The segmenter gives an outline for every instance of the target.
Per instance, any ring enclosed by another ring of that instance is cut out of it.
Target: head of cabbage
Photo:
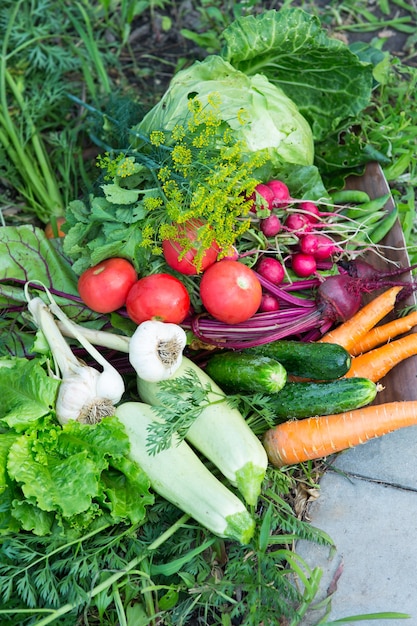
[[[243,140],[249,151],[267,150],[269,159],[273,165],[287,164],[312,165],[314,157],[313,135],[309,124],[301,114],[293,101],[287,97],[279,87],[275,86],[262,74],[248,76],[234,67],[219,56],[212,55],[200,62],[196,62],[188,68],[178,72],[172,80],[168,89],[159,102],[151,109],[134,129],[137,133],[148,135],[155,130],[171,130],[178,124],[183,124],[188,112],[188,101],[195,96],[204,107],[210,100],[211,94],[216,94],[219,101],[218,113],[225,124],[231,128],[238,140]]]

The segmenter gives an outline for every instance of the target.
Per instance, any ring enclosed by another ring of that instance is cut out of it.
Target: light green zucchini
[[[188,514],[210,531],[219,536],[236,540],[243,544],[248,543],[253,535],[255,526],[254,520],[240,499],[234,494],[213,475],[185,441],[173,441],[172,446],[154,455],[148,453],[146,445],[148,427],[157,417],[151,406],[137,402],[127,402],[117,406],[116,415],[125,428],[130,441],[130,456],[146,473],[154,490],[160,495]]]
[[[240,412],[228,405],[226,401],[219,403],[219,397],[225,397],[225,393],[200,367],[184,356],[181,365],[170,378],[171,380],[183,376],[187,370],[193,370],[204,387],[210,386],[212,392],[208,393],[209,400],[216,403],[207,405],[189,428],[186,439],[219,469],[222,473],[232,484],[238,488],[248,504],[255,505],[259,496],[268,463],[266,452],[261,442],[252,431]],[[158,395],[160,383],[148,382],[138,378],[138,389],[141,399],[148,404],[155,405],[161,404]]]

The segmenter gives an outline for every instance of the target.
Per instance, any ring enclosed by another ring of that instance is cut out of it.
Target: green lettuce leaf
[[[0,396],[2,400],[0,404],[0,421],[2,421],[17,432],[21,432],[30,426],[34,427],[38,425],[42,419],[50,415],[54,406],[60,381],[49,376],[38,360],[29,360],[22,358],[15,358],[12,367],[0,367]]]
[[[369,104],[373,85],[373,65],[360,59],[344,42],[330,37],[322,27],[319,19],[298,8],[265,11],[261,15],[240,17],[224,30],[223,35],[225,42],[222,53],[224,59],[249,76],[262,73],[275,85],[281,88],[289,98],[294,101],[312,129],[315,141],[321,141],[338,129],[346,127]]]
[[[128,437],[123,426],[116,417],[107,417],[97,424],[91,425],[70,421],[61,428],[58,424],[50,424],[48,428],[13,436],[3,441],[4,452],[1,460],[8,471],[3,474],[4,492],[9,488],[10,494],[0,494],[0,505],[3,504],[4,516],[0,518],[0,527],[13,527],[17,520],[22,528],[41,535],[49,533],[55,524],[65,527],[84,529],[99,517],[105,517],[112,523],[126,522],[139,523],[145,519],[146,507],[154,502],[154,498],[149,490],[150,484],[146,475],[139,466],[128,460],[127,456],[130,445]]]

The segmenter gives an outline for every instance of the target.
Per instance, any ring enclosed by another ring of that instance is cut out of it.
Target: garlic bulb
[[[130,340],[129,347],[129,360],[140,378],[149,382],[158,382],[168,378],[180,367],[182,360],[182,353],[186,343],[186,333],[181,327],[175,324],[162,322],[157,320],[148,320],[139,325]]]
[[[105,416],[115,414],[115,405],[121,400],[125,389],[124,382],[121,376],[113,366],[81,335],[75,329],[75,336],[83,346],[102,368],[101,372],[94,368],[86,365],[76,357],[62,335],[51,311],[67,326],[71,327],[75,326],[57,305],[53,301],[51,295],[47,292],[51,300],[51,305],[47,306],[39,296],[28,300],[28,308],[36,324],[43,333],[52,353],[61,378],[56,405],[56,413],[58,421],[63,424],[72,419],[85,423],[95,423]]]

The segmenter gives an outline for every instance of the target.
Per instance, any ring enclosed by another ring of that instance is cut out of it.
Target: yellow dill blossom
[[[152,211],[163,206],[163,201],[161,197],[157,196],[149,196],[144,198],[143,202],[144,206],[147,211]]]
[[[180,141],[184,139],[186,135],[186,130],[184,126],[179,124],[176,124],[172,130],[171,136],[174,141]]]
[[[146,248],[146,247],[150,248],[154,245],[155,241],[155,230],[152,225],[146,223],[142,229],[142,240],[140,246]]]
[[[246,125],[250,120],[250,118],[246,109],[242,108],[240,108],[237,113],[237,118],[238,122],[242,125]]]
[[[208,104],[215,108],[219,110],[220,105],[222,102],[221,96],[219,92],[211,92],[207,97]]]
[[[117,174],[117,170],[121,162],[125,157],[125,155],[121,153],[114,157],[108,152],[105,152],[104,155],[98,155],[96,161],[96,166],[101,169],[106,170],[106,174],[104,176],[104,180],[112,180]]]
[[[117,168],[116,172],[116,176],[121,178],[125,178],[132,175],[137,172],[139,167],[134,158],[132,157],[127,157],[120,161]]]
[[[192,162],[192,154],[191,149],[178,142],[174,147],[171,154],[171,157],[175,167],[179,171],[186,173],[187,168]]]
[[[165,143],[166,139],[166,136],[164,132],[159,130],[155,130],[150,133],[150,134],[149,138],[151,143],[155,146],[159,146]]]
[[[177,230],[176,226],[172,224],[164,223],[159,228],[159,235],[161,240],[172,239],[176,237],[178,231]]]
[[[158,178],[161,182],[164,182],[170,179],[171,175],[172,172],[168,166],[164,166],[159,169],[157,176]]]

